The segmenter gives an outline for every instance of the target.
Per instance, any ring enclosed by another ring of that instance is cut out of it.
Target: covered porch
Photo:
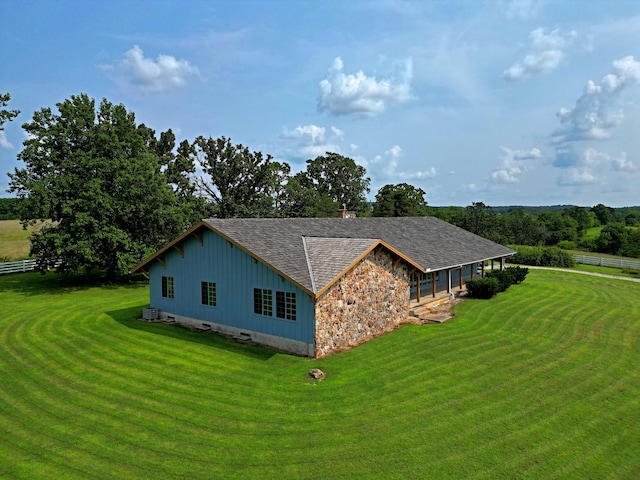
[[[464,291],[466,281],[479,277],[484,277],[485,268],[496,269],[495,262],[497,262],[501,271],[505,267],[506,257],[501,257],[496,259],[490,259],[433,271],[428,270],[423,272],[415,271],[411,273],[410,308],[415,304],[419,305],[426,303],[437,301],[444,297],[451,297],[457,292]]]

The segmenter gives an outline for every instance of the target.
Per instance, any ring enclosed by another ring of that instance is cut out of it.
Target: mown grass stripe
[[[0,349],[0,366],[10,379],[0,395],[0,429],[5,424],[24,448],[17,461],[34,465],[26,476],[24,469],[14,477],[46,478],[62,470],[33,452],[28,439],[47,431],[52,448],[47,456],[73,463],[78,472],[90,471],[103,478],[114,464],[114,478],[169,476],[245,478],[417,477],[540,478],[571,464],[582,474],[605,459],[601,473],[637,472],[638,460],[630,457],[638,431],[627,422],[637,423],[639,321],[638,288],[616,286],[613,293],[596,281],[577,281],[565,274],[531,273],[526,282],[488,302],[463,302],[452,321],[438,326],[408,326],[355,349],[326,359],[310,361],[162,325],[141,323],[134,320],[145,303],[146,287],[70,288],[55,289],[39,278],[32,287],[13,279],[8,302],[22,305],[27,294],[36,316],[17,314],[0,319],[0,340],[8,349]],[[305,373],[315,366],[329,374],[321,383],[310,382]],[[30,408],[45,407],[37,422],[28,423]],[[6,471],[9,457],[0,452],[0,471]],[[594,415],[598,405],[606,405],[606,414]],[[582,478],[566,468],[564,477]],[[0,442],[0,450],[13,444]]]

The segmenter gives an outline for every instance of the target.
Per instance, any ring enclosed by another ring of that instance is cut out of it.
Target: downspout
[[[316,339],[317,329],[316,318],[317,296],[318,290],[317,290],[313,271],[310,259],[305,236],[302,236],[302,240],[303,246],[304,251],[311,282],[312,288],[313,296],[311,297],[313,302],[313,345],[313,353],[311,356],[311,352],[308,352],[312,358],[317,358],[317,345]]]
[[[451,269],[447,269],[447,280],[448,284],[447,288],[447,292],[451,297],[452,301],[455,297],[455,295],[452,291],[451,282]]]

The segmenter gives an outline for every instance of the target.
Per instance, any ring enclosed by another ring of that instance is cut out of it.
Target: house
[[[477,273],[485,261],[499,260],[501,265],[514,251],[433,217],[401,217],[390,218],[207,219],[197,224],[137,266],[131,272],[144,272],[150,278],[150,307],[158,309],[160,318],[251,340],[259,344],[310,357],[321,357],[360,343],[396,328],[408,318],[410,303],[433,297],[439,292],[451,292]]]

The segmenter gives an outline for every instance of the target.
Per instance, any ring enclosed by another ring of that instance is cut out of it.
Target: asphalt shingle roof
[[[332,281],[380,239],[426,271],[443,269],[513,254],[513,250],[457,227],[434,217],[397,217],[393,218],[355,218],[351,219],[335,218],[245,219],[206,219],[203,223],[271,266],[310,292],[316,293]]]
[[[368,251],[378,244],[378,239],[340,238],[310,237],[303,237],[306,249],[310,276],[312,283],[312,290],[315,294],[320,291],[340,275],[362,256],[364,252]]]

